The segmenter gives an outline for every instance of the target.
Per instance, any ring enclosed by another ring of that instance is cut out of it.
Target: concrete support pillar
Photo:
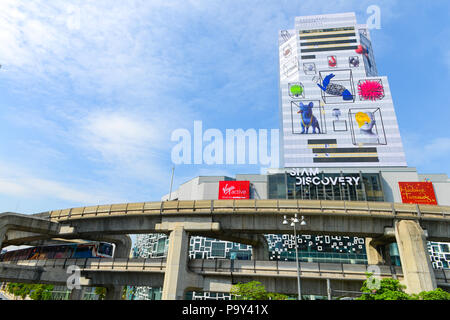
[[[328,300],[332,300],[332,296],[331,281],[329,278],[326,279],[327,283],[327,298]]]
[[[132,243],[131,238],[127,235],[119,235],[113,237],[118,239],[116,240],[118,241],[114,241],[115,246],[115,250],[114,257],[117,258],[129,258],[132,245]]]
[[[188,271],[187,266],[188,262],[189,242],[189,235],[183,227],[182,225],[177,225],[171,230],[169,238],[169,244],[164,281],[162,296],[162,300],[183,300],[185,297],[185,293],[189,287],[192,287],[194,282],[196,281],[199,276],[193,273]]]
[[[407,220],[400,220],[395,223],[395,235],[398,247],[404,276],[405,280],[404,284],[407,286],[406,291],[408,293],[418,293],[422,291],[427,291],[436,289],[436,282],[430,259],[428,255],[425,234],[417,221]]]
[[[383,258],[379,251],[378,252],[377,247],[374,243],[372,238],[366,238],[365,241],[366,253],[367,255],[368,265],[380,265],[384,263]]]
[[[384,255],[383,256],[384,260],[384,264],[389,265],[393,265],[394,263],[394,262],[391,257],[390,252],[390,247],[391,243],[383,245],[383,251]]]
[[[73,288],[71,292],[69,298],[69,300],[82,300],[83,298],[84,291],[83,288],[79,289],[77,289]]]
[[[263,235],[259,235],[257,236],[258,242],[257,244],[252,246],[252,260],[269,260],[269,247],[266,239]]]
[[[0,252],[3,247],[3,242],[5,239],[6,234],[7,230],[7,228],[5,227],[0,227]]]
[[[122,295],[124,286],[109,286],[111,287],[106,287],[106,291],[105,300],[122,300]]]

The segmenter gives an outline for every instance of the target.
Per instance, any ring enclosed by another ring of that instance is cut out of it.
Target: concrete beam
[[[211,237],[217,238],[225,232],[232,234],[292,234],[292,228],[280,224],[283,215],[293,211],[305,216],[308,225],[301,229],[304,234],[321,235],[326,234],[378,238],[383,236],[393,238],[390,234],[386,233],[386,228],[394,228],[394,220],[399,219],[405,219],[418,221],[429,231],[429,240],[440,239],[450,239],[450,218],[448,214],[431,215],[406,213],[389,209],[391,211],[379,211],[373,210],[359,211],[351,210],[352,202],[346,203],[347,211],[327,208],[305,208],[277,209],[250,208],[243,211],[231,208],[211,211],[210,209],[201,209],[206,211],[186,209],[176,209],[176,202],[169,205],[175,205],[174,209],[160,211],[159,206],[157,211],[125,211],[106,213],[90,213],[73,215],[68,219],[60,219],[58,223],[62,225],[60,237],[69,238],[84,238],[101,234],[130,234],[153,233],[169,233],[168,223],[183,222],[191,235],[197,235],[209,233]],[[328,201],[322,201],[322,206],[330,205]],[[374,203],[369,206],[379,206]],[[390,204],[394,207],[399,204]],[[387,205],[382,203],[383,207]]]
[[[256,246],[260,243],[259,242],[258,234],[253,234],[235,233],[223,231],[219,232],[221,233],[213,232],[215,233],[201,232],[194,232],[190,234],[193,236],[200,236],[220,240],[232,242],[249,245],[252,246]]]
[[[22,236],[29,237],[32,233],[35,239],[38,235],[35,234],[41,234],[49,238],[58,235],[60,228],[60,223],[54,222],[41,218],[34,216],[7,212],[5,213],[0,213],[0,229],[2,233],[2,240],[0,245],[2,246],[6,243],[8,243],[9,237],[5,239],[5,235],[11,234],[11,230],[24,232],[27,234],[22,234]]]
[[[140,286],[159,287],[163,287],[164,281],[164,273],[148,272],[126,272],[114,271],[110,270],[108,271],[82,271],[82,275],[90,279],[89,286],[101,287],[114,286]]]
[[[406,293],[419,293],[422,291],[429,291],[437,288],[436,281],[427,249],[426,238],[424,233],[418,222],[410,220],[400,220],[395,223],[396,237],[397,243],[399,250],[406,288]]]
[[[173,231],[176,227],[181,226],[185,230],[191,232],[220,232],[220,223],[217,222],[213,222],[211,217],[174,217],[164,217],[161,222],[156,224],[155,228],[158,233],[165,233]]]
[[[36,233],[51,234],[55,235],[59,233],[59,223],[47,220],[29,215],[13,213],[0,213],[0,226],[7,227],[8,230],[17,230]]]
[[[422,226],[429,231],[429,240],[443,239],[450,239],[450,206],[427,206],[393,203],[373,202],[306,200],[259,200],[237,201],[232,200],[210,201],[173,201],[130,203],[85,207],[51,211],[41,214],[42,218],[48,217],[70,227],[76,227],[73,231],[67,230],[64,237],[70,237],[77,232],[81,235],[104,233],[121,234],[155,233],[157,224],[163,224],[162,221],[193,221],[198,218],[203,219],[210,217],[211,222],[218,222],[222,230],[237,233],[290,233],[289,227],[280,226],[279,221],[282,215],[300,214],[306,218],[308,224],[304,230],[309,234],[327,234],[376,238],[384,234],[384,227],[393,227],[395,219],[406,219],[420,221]],[[161,231],[166,228],[160,226]],[[200,226],[199,230],[205,229]]]
[[[28,244],[33,242],[42,241],[49,238],[49,236],[45,234],[42,234],[22,231],[14,230],[8,230],[6,234],[6,237],[7,241],[5,241],[5,246],[12,245],[19,245]]]
[[[39,246],[60,244],[77,243],[86,243],[86,240],[78,239],[71,239],[57,238],[42,234],[31,233],[20,231],[13,230],[9,230],[6,235],[7,240],[4,246],[14,245],[18,246],[22,245],[35,246]]]
[[[35,283],[50,284],[58,284],[65,285],[67,281],[68,275],[64,269],[54,270],[49,271],[42,267],[32,267],[10,264],[2,264],[0,267],[0,281],[11,282]]]
[[[150,215],[142,216],[136,215],[124,216],[107,216],[95,218],[71,220],[59,222],[67,229],[58,237],[69,238],[84,238],[101,234],[130,234],[153,233],[169,233],[171,223],[183,223],[191,235],[210,234],[214,238],[221,237],[224,231],[233,234],[293,234],[292,227],[280,224],[282,217],[279,213],[272,213],[250,214],[232,213],[234,214],[222,213],[203,214],[198,216],[177,214],[167,215]],[[393,226],[393,219],[389,217],[365,216],[322,215],[317,213],[309,216],[305,212],[305,218],[308,224],[302,228],[302,233],[319,235],[326,234],[349,236],[370,237],[374,238],[384,235],[386,226]]]

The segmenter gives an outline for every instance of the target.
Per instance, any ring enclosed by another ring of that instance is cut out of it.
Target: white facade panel
[[[450,182],[433,182],[434,192],[435,190],[436,199],[439,205],[443,205],[450,206]]]
[[[382,185],[386,203],[387,202],[391,202],[402,203],[402,199],[399,186],[399,182],[414,182],[419,181],[419,177],[416,171],[407,172],[397,171],[398,172],[392,171],[381,171]]]

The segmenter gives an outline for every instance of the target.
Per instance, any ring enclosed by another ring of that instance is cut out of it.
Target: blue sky
[[[170,189],[172,133],[177,127],[192,130],[194,120],[202,120],[204,129],[269,129],[278,127],[278,51],[277,38],[278,30],[293,28],[295,16],[355,11],[361,24],[369,17],[365,9],[374,4],[381,8],[381,30],[372,30],[373,45],[379,73],[389,78],[408,163],[424,173],[450,173],[449,95],[450,53],[449,2],[444,0],[431,2],[390,0],[324,1],[183,0],[75,1],[0,0],[0,135],[0,212],[9,211],[32,213],[54,209],[105,203],[156,201]],[[248,165],[180,165],[175,168],[174,188],[197,175],[233,175],[237,173],[259,173],[259,167]]]

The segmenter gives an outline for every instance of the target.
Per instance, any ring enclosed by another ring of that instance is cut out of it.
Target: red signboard
[[[400,191],[403,203],[426,204],[437,205],[437,203],[432,183],[428,182],[399,182]]]
[[[236,199],[250,199],[250,181],[219,181],[219,195],[218,200]]]

